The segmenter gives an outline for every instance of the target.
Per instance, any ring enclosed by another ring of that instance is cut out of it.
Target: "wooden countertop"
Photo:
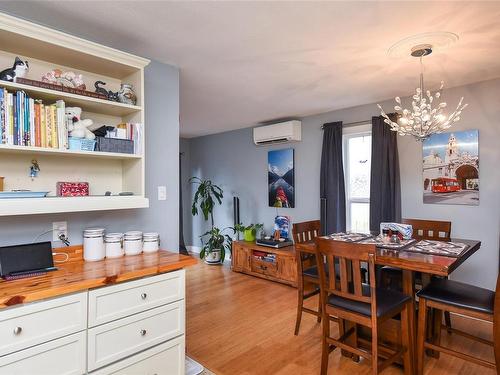
[[[161,250],[156,253],[135,255],[92,262],[85,262],[82,258],[82,246],[73,246],[53,250],[68,253],[70,258],[67,262],[55,264],[58,269],[41,276],[9,281],[0,280],[0,309],[10,306],[39,300],[113,284],[125,281],[177,270],[197,263],[193,257],[167,251]],[[64,257],[59,255],[53,258],[57,260]]]

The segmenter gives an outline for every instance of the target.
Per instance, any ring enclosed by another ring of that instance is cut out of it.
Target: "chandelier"
[[[464,99],[462,96],[455,110],[449,115],[443,113],[448,104],[443,101],[439,102],[441,98],[444,82],[442,81],[439,89],[433,95],[430,90],[425,90],[424,86],[423,67],[422,58],[432,53],[432,45],[428,44],[414,46],[411,50],[411,56],[420,58],[421,71],[420,76],[420,86],[416,88],[415,93],[412,97],[411,109],[404,108],[400,97],[394,98],[397,104],[393,107],[397,114],[397,121],[392,121],[384,111],[381,105],[377,104],[384,118],[384,122],[390,126],[392,131],[397,132],[400,136],[411,135],[422,142],[434,134],[442,133],[448,129],[456,122],[460,120],[460,115],[463,109],[467,107],[467,104],[462,104]]]

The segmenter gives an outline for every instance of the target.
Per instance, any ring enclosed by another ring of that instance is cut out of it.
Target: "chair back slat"
[[[376,249],[375,245],[342,242],[319,236],[316,240],[317,259],[321,259],[326,258],[328,265],[329,275],[322,269],[319,270],[320,280],[320,285],[323,294],[331,294],[356,301],[367,303],[376,304],[376,299],[372,292],[368,295],[363,294],[363,288],[361,272],[361,262],[367,262],[370,276],[370,290],[374,290],[375,286],[375,261],[374,261]],[[338,261],[340,274],[335,275],[335,262]],[[337,276],[340,278],[340,282],[336,281]]]
[[[412,225],[413,229],[413,238],[420,240],[439,240],[450,241],[451,233],[451,222],[447,221],[424,220],[418,219],[409,219],[403,218],[402,223]]]
[[[312,241],[320,234],[320,220],[315,220],[311,221],[296,223],[292,225],[293,238],[296,243],[300,243]]]

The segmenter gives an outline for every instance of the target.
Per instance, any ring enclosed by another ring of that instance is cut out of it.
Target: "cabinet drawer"
[[[179,301],[109,323],[92,328],[88,330],[88,367],[89,371],[96,369],[163,342],[167,340],[183,334],[185,325],[185,310],[184,301]]]
[[[181,336],[136,355],[132,356],[92,373],[92,375],[180,375],[184,375],[185,361],[185,347],[184,336]]]
[[[185,278],[185,270],[177,271],[111,286],[97,289],[89,291],[89,327],[92,327],[128,316],[184,298]]]
[[[253,259],[252,262],[252,271],[255,272],[275,277],[277,274],[277,267],[276,263],[272,262],[267,262],[255,259]]]
[[[32,347],[6,356],[0,357],[0,375],[80,375],[86,373],[86,336],[85,332],[80,332],[69,336]]]
[[[86,319],[87,313],[87,293],[85,292],[40,302],[36,302],[29,304],[11,308],[0,312],[0,355],[7,354],[19,350],[86,329],[87,323]]]

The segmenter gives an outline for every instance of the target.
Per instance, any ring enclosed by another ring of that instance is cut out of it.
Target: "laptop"
[[[6,280],[10,280],[28,277],[41,275],[57,269],[54,265],[52,254],[52,250],[51,241],[19,245],[0,247],[0,276]]]

